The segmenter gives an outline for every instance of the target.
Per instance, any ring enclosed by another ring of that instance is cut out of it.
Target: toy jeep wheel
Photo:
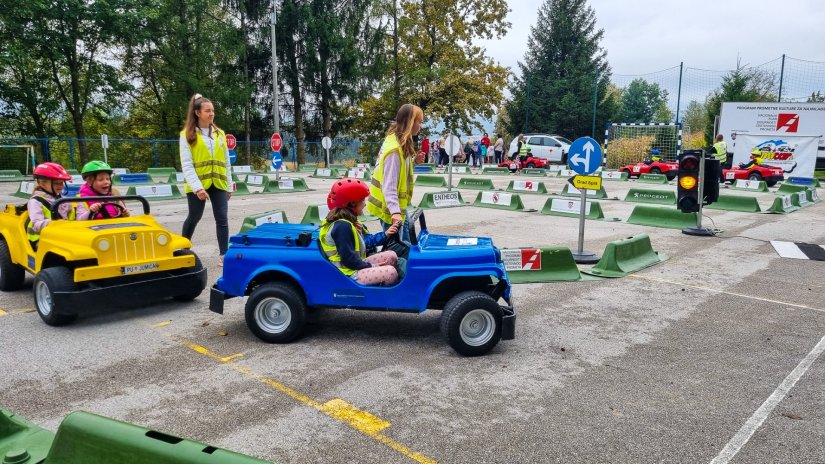
[[[33,288],[34,299],[37,311],[40,316],[46,324],[53,326],[59,326],[68,324],[75,320],[77,316],[76,314],[61,313],[55,306],[54,294],[58,292],[65,292],[74,290],[73,273],[68,267],[59,266],[41,270],[35,277]]]
[[[488,295],[478,291],[469,291],[460,293],[449,300],[444,308],[441,318],[440,327],[450,346],[461,355],[468,356],[479,356],[487,353],[498,343],[501,337],[502,314],[499,305]]]
[[[174,251],[174,256],[178,256],[193,255],[195,259],[195,263],[194,266],[186,269],[187,272],[200,272],[203,268],[202,264],[199,258],[192,250],[186,249],[182,249]],[[186,302],[191,301],[198,297],[202,292],[205,285],[205,281],[204,285],[200,285],[195,289],[191,289],[190,292],[174,296],[173,299],[180,302]]]
[[[8,245],[4,239],[0,237],[0,290],[5,291],[13,291],[21,288],[25,279],[25,269],[17,264],[12,262],[11,255]]]
[[[254,335],[268,343],[289,343],[300,336],[304,326],[306,314],[306,307],[303,298],[291,285],[281,282],[272,282],[261,285],[253,290],[245,306],[245,316],[247,325]]]

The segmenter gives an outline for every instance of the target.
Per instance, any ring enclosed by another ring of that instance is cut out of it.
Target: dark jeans
[[[499,164],[503,162],[503,152],[501,151],[495,150],[494,152],[495,164]]]
[[[216,232],[220,254],[222,257],[226,253],[228,246],[228,221],[227,217],[228,205],[228,192],[212,186],[206,190],[209,196],[216,225]],[[188,214],[183,225],[182,235],[187,238],[191,239],[195,231],[196,226],[201,219],[205,208],[205,201],[199,200],[194,192],[187,193],[188,209]]]
[[[446,150],[447,149],[441,148],[439,151],[439,159],[438,164],[441,165],[445,165],[445,166],[449,164],[449,156]]]

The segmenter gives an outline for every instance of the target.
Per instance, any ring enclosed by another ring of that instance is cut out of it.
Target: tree
[[[707,119],[707,111],[705,105],[702,104],[695,100],[691,100],[688,104],[682,119],[683,127],[688,128],[693,132],[705,130]]]
[[[604,122],[615,117],[617,102],[615,96],[608,93],[610,69],[606,59],[606,53],[600,45],[604,30],[597,29],[594,9],[586,5],[586,0],[546,0],[538,11],[537,26],[532,27],[523,63],[519,61],[520,75],[514,79],[510,86],[512,98],[506,107],[511,123],[508,131],[515,134],[527,132],[555,132],[570,138],[591,133],[594,89],[598,107],[597,127],[603,127]]]
[[[666,122],[670,121],[666,104],[668,94],[666,90],[660,88],[658,84],[654,83],[648,83],[644,79],[638,78],[632,81],[622,92],[622,114],[621,118],[622,122]],[[663,117],[667,117],[667,119],[659,119]]]
[[[707,120],[705,126],[705,141],[708,146],[712,144],[716,134],[713,133],[715,118],[720,115],[722,102],[769,102],[777,100],[775,75],[757,68],[744,68],[737,62],[737,68],[724,76],[721,86],[709,96],[706,104],[707,112]]]
[[[825,102],[825,95],[824,95],[819,91],[815,91],[817,92],[812,92],[811,96],[807,98],[807,102],[810,103],[820,103]]]

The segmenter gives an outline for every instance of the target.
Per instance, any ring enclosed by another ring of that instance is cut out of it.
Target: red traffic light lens
[[[680,162],[679,166],[681,170],[694,171],[699,169],[699,159],[693,156],[685,156]]]

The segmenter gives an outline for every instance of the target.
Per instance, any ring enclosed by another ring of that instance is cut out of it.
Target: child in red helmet
[[[39,240],[41,230],[52,221],[51,205],[61,197],[67,180],[71,180],[69,173],[59,164],[51,162],[45,162],[34,168],[33,175],[36,182],[31,199],[26,203],[29,217],[26,226],[27,236],[35,250]],[[58,213],[61,219],[67,219],[71,216],[72,204],[67,202],[61,204],[58,209]]]
[[[386,236],[397,233],[399,224],[393,224],[384,232],[370,235],[365,226],[356,219],[363,213],[366,204],[365,200],[369,193],[369,188],[365,183],[357,179],[342,179],[334,183],[326,201],[330,210],[320,229],[319,241],[328,259],[346,275],[363,285],[392,285],[399,279],[396,267],[398,257],[394,251],[383,251],[367,257],[367,250],[382,242]]]

